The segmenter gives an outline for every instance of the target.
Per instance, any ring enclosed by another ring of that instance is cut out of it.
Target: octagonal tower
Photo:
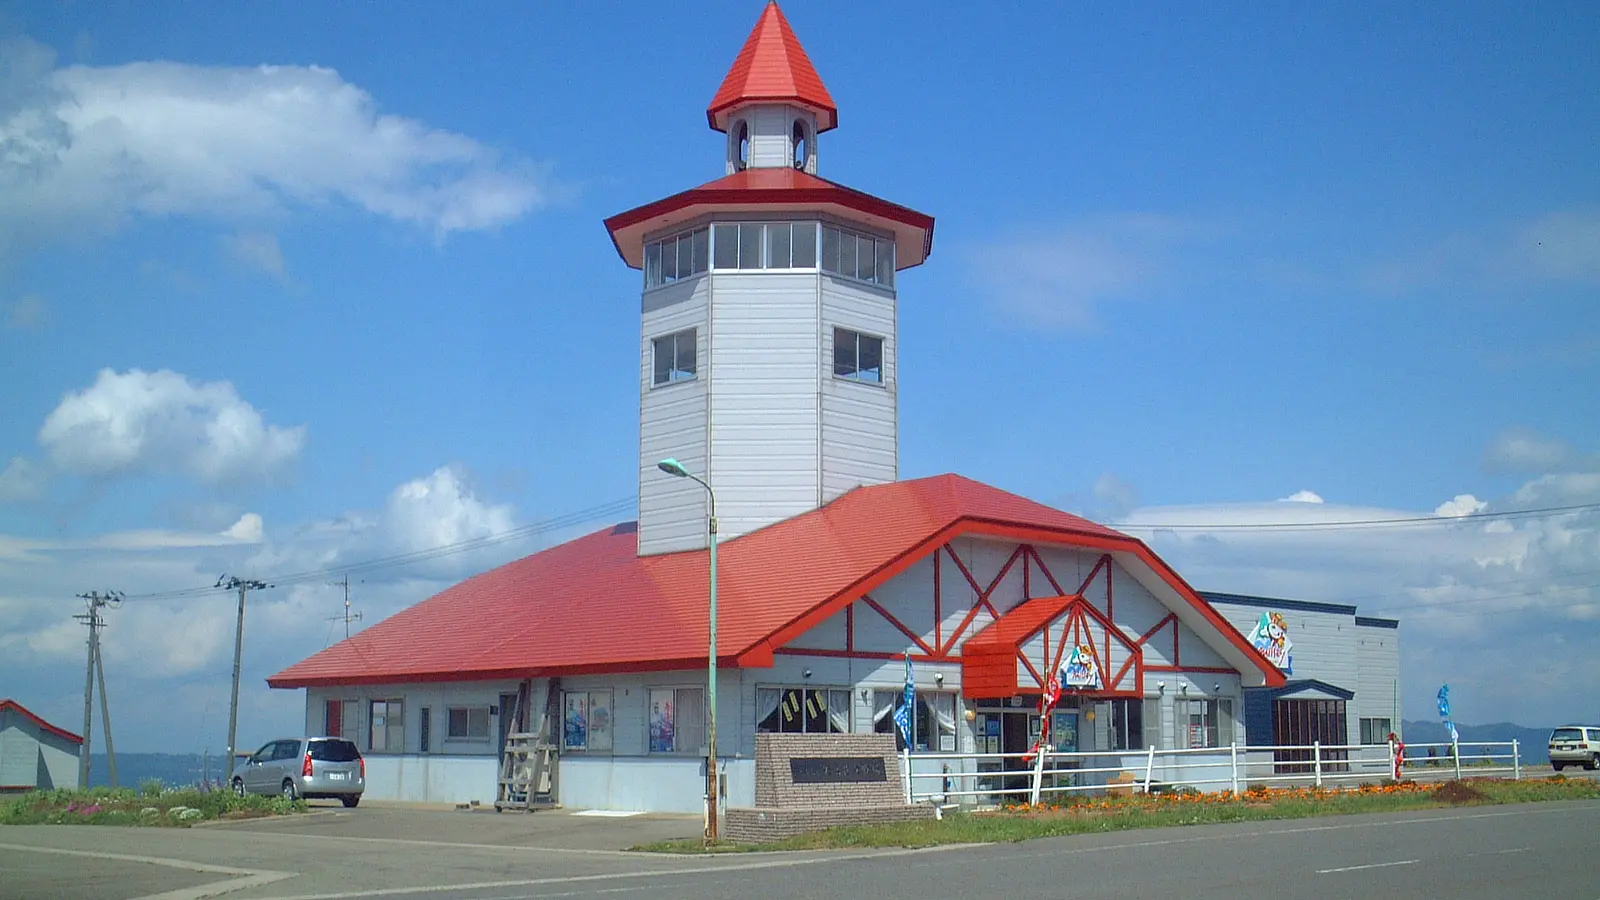
[[[726,540],[823,505],[853,487],[898,479],[897,271],[923,263],[932,248],[933,218],[818,176],[818,135],[838,125],[835,103],[775,1],[763,13],[707,111],[710,127],[726,135],[723,178],[611,217],[605,223],[623,260],[643,272],[641,348],[639,553],[652,554],[705,547],[707,500],[698,484],[659,472],[656,462],[673,456],[717,489],[720,539]]]

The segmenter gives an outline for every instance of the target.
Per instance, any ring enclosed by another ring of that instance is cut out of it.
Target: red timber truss
[[[962,663],[964,694],[970,698],[1000,698],[1043,692],[1051,674],[1060,670],[1074,647],[1088,647],[1101,678],[1101,689],[1080,691],[1087,696],[1142,697],[1145,672],[1175,671],[1180,664],[1179,619],[1172,612],[1139,638],[1131,640],[1115,624],[1114,564],[1110,553],[1102,553],[1087,576],[1069,592],[1032,544],[1020,543],[993,575],[982,581],[949,543],[944,543],[932,555],[931,628],[926,619],[909,621],[895,614],[867,592],[845,609],[843,649],[783,648],[777,653],[867,659],[901,659],[905,653],[859,650],[857,627],[863,616],[879,617],[908,639],[913,661]],[[953,566],[972,591],[973,603],[952,630],[947,632],[944,587],[947,566]],[[1020,574],[1023,600],[1003,615],[996,605],[994,594],[1013,572]],[[1160,647],[1173,665],[1146,665],[1143,651],[1148,644]],[[1030,643],[1038,658],[1028,653]]]

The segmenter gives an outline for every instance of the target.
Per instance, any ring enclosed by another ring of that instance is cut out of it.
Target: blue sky
[[[19,4],[0,7],[0,549],[0,683],[37,711],[75,725],[82,635],[72,594],[93,588],[148,593],[202,586],[224,571],[277,577],[494,533],[636,495],[638,273],[620,263],[600,220],[720,175],[722,144],[703,111],[761,10],[759,2],[684,4],[647,18],[633,4]],[[821,139],[821,174],[936,216],[934,255],[901,278],[902,475],[955,471],[1111,522],[1203,525],[1428,515],[1600,503],[1600,62],[1591,51],[1600,16],[1592,4],[1367,4],[1074,8],[1052,3],[1008,5],[1001,16],[946,3],[792,3],[784,9],[839,105],[841,126]],[[1600,652],[1600,515],[1295,535],[1219,530],[1140,531],[1200,588],[1359,602],[1404,618],[1407,714],[1423,717],[1438,682],[1450,680],[1463,721],[1593,719],[1576,661]],[[222,744],[232,621],[226,597],[134,601],[112,614],[107,666],[124,666],[129,693],[176,692],[178,704],[129,699],[128,749],[195,749]],[[324,644],[343,597],[318,580],[264,596],[246,660],[249,710],[268,723],[294,722],[299,695],[267,692],[260,679]],[[374,572],[355,592],[367,624],[468,573],[573,533],[571,528],[408,569]]]

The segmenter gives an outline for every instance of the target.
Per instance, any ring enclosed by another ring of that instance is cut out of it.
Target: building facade
[[[80,752],[84,738],[49,723],[11,699],[0,700],[0,792],[15,792],[78,787]]]
[[[1246,739],[1252,691],[1283,691],[1291,682],[1265,650],[1135,537],[957,475],[899,480],[898,370],[899,274],[929,258],[933,218],[819,176],[819,137],[839,123],[835,104],[776,4],[769,4],[706,113],[712,129],[723,133],[720,179],[614,216],[605,223],[622,260],[641,271],[639,520],[604,529],[467,580],[271,677],[273,688],[306,689],[306,731],[354,738],[366,754],[371,797],[492,802],[507,732],[521,696],[549,697],[560,718],[559,801],[569,807],[699,813],[706,805],[710,534],[719,536],[717,769],[728,806],[753,805],[755,735],[893,732],[908,674],[914,683],[909,757],[917,773],[985,772],[1002,782],[1046,732],[1056,749],[1104,752],[1142,766],[1150,748],[1221,748]],[[1059,685],[1063,699],[1043,722],[1039,698]],[[668,457],[705,484],[660,469]],[[935,759],[947,753],[989,754],[987,761]]]

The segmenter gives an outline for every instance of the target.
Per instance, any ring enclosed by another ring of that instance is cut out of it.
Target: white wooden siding
[[[1352,720],[1352,728],[1357,728],[1359,717],[1392,718],[1392,729],[1399,732],[1401,719],[1399,704],[1399,653],[1400,633],[1398,629],[1357,625],[1355,631],[1359,667],[1355,698],[1350,705],[1349,714]]]
[[[898,479],[896,297],[893,291],[870,287],[827,275],[822,277],[822,320],[820,353],[822,422],[822,503],[858,486],[887,483]],[[882,384],[871,384],[836,378],[832,374],[835,326],[883,338]]]
[[[811,119],[809,113],[791,106],[762,104],[752,106],[739,113],[750,125],[749,167],[755,168],[792,166],[793,156],[792,137],[793,123],[796,118]]]
[[[709,376],[711,453],[709,471],[717,491],[720,534],[727,539],[818,507],[816,359],[817,325],[816,276],[757,272],[714,275]]]
[[[703,475],[707,468],[706,450],[709,358],[708,309],[710,293],[709,278],[701,277],[647,292],[643,301],[640,374],[639,553],[650,554],[699,548],[706,546],[707,499],[703,488],[689,479],[673,477],[658,470],[658,461],[673,456],[692,471]],[[697,328],[697,379],[658,387],[653,385],[653,340],[688,328]]]

